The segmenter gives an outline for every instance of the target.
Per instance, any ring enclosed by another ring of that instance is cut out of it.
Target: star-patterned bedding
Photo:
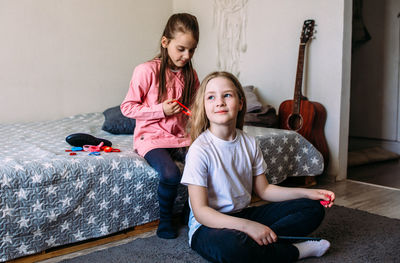
[[[0,124],[0,262],[42,251],[49,248],[107,235],[132,227],[157,220],[159,216],[157,196],[158,176],[154,169],[149,166],[146,161],[132,150],[132,135],[114,135],[101,130],[104,119],[103,113],[87,113],[52,121],[10,124]],[[309,176],[321,174],[323,170],[323,162],[321,154],[307,141],[295,132],[275,129],[246,126],[245,130],[258,139],[268,166],[268,180],[272,183],[278,183],[290,176]],[[103,153],[99,156],[91,156],[86,152],[77,152],[76,156],[64,151],[72,147],[64,141],[67,135],[78,133],[86,133],[111,141],[114,148],[119,148],[121,152]],[[176,203],[176,211],[180,211],[187,197],[187,190],[181,185]]]
[[[244,126],[244,131],[253,136],[258,140],[261,149],[265,160],[267,164],[267,170],[266,172],[269,183],[274,184],[282,183],[287,177],[306,176],[314,176],[322,174],[324,167],[324,163],[322,155],[314,146],[301,135],[294,131],[280,129],[251,126]]]

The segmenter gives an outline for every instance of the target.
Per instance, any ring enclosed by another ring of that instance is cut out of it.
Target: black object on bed
[[[73,146],[80,147],[84,146],[85,145],[99,145],[102,141],[104,144],[104,146],[112,146],[112,142],[108,140],[100,138],[98,138],[92,135],[84,133],[73,133],[75,134],[68,135],[66,138],[66,142]]]

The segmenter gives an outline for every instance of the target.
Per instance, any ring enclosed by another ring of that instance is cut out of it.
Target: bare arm
[[[223,228],[234,229],[245,233],[255,240],[260,245],[266,245],[275,242],[277,238],[276,234],[268,227],[257,222],[232,216],[219,212],[208,206],[207,188],[195,185],[188,185],[191,206],[196,220],[203,225],[212,228]]]
[[[330,203],[324,207],[331,207],[335,199],[335,195],[332,191],[321,189],[311,189],[301,188],[283,187],[269,184],[264,174],[262,174],[253,178],[253,189],[256,194],[262,199],[267,201],[276,202],[284,201],[289,200],[301,198],[306,198],[314,200],[330,200]]]

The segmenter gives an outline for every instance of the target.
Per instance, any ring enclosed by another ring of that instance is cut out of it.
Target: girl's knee
[[[216,262],[251,262],[250,258],[258,252],[255,251],[261,247],[258,244],[246,234],[240,231],[229,229],[220,229],[218,230],[214,230],[210,232],[205,232],[201,234],[200,241],[193,239],[192,242],[192,248],[209,261]]]
[[[315,216],[320,218],[322,220],[324,218],[325,214],[325,210],[323,206],[323,205],[320,204],[319,200],[310,200],[312,204],[313,210],[315,214]]]
[[[325,210],[318,200],[313,200],[307,199],[306,204],[303,209],[303,210],[305,214],[309,219],[309,223],[314,222],[314,227],[316,227],[320,225],[323,220],[325,216]]]
[[[177,185],[180,183],[181,177],[182,176],[180,171],[178,167],[175,164],[175,168],[174,166],[170,166],[164,167],[159,171],[159,174],[160,182],[167,185]]]
[[[303,209],[305,209],[317,217],[323,218],[325,214],[325,210],[323,206],[320,204],[319,200],[303,199],[301,199],[303,204]]]

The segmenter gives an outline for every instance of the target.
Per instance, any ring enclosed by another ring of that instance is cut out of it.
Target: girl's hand
[[[323,206],[326,207],[332,207],[335,199],[335,195],[332,191],[321,189],[310,189],[309,198],[314,200],[318,200],[329,201],[329,203]]]
[[[267,245],[273,243],[277,241],[277,235],[268,227],[264,225],[254,221],[250,221],[250,223],[246,225],[246,229],[243,231],[247,234],[260,245]]]
[[[181,108],[179,104],[176,102],[174,101],[177,99],[167,99],[169,100],[165,100],[162,104],[163,109],[164,113],[166,116],[170,116],[175,114],[181,112]]]

